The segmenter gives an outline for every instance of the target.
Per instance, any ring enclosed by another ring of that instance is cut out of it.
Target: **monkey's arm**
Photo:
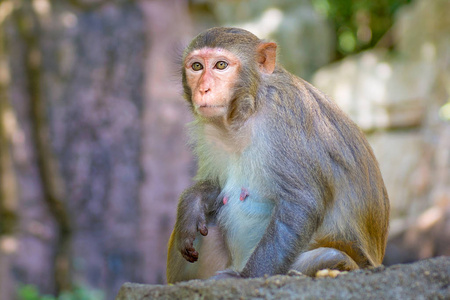
[[[217,198],[220,192],[220,186],[211,181],[200,181],[183,192],[178,203],[177,214],[177,219],[174,231],[174,242],[184,258],[190,262],[194,262],[198,260],[198,253],[193,246],[194,239],[199,231],[204,237],[208,234],[208,230],[206,224],[207,215],[214,213],[218,208]]]
[[[311,193],[304,191],[279,200],[277,204],[270,223],[262,239],[250,257],[246,265],[240,275],[246,277],[259,277],[265,274],[271,275],[276,274],[286,273],[289,268],[299,253],[302,252],[316,230],[319,222],[318,212],[319,208],[316,200]]]
[[[252,254],[244,268],[240,273],[230,270],[226,270],[218,273],[213,279],[221,279],[231,277],[261,277],[266,274],[270,275],[286,273],[296,258],[304,249],[317,229],[320,220],[319,215],[320,205],[314,197],[312,193],[306,191],[302,192],[297,192],[293,195],[282,198],[278,201],[267,229],[264,235]]]

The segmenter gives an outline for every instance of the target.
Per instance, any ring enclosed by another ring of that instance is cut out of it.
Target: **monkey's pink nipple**
[[[226,195],[223,199],[223,204],[226,205],[228,201],[228,197]]]
[[[244,201],[249,195],[249,193],[247,189],[245,188],[241,188],[240,201]]]

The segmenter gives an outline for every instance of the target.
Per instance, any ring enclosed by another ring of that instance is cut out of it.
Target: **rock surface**
[[[129,283],[125,283],[120,290],[116,300],[165,299],[450,299],[450,257],[439,257],[420,261],[412,264],[395,265],[387,268],[381,267],[369,270],[359,270],[340,275],[335,278],[312,278],[305,276],[274,276],[265,278],[247,279],[231,279],[218,281],[208,280],[196,280],[170,285],[149,285]]]

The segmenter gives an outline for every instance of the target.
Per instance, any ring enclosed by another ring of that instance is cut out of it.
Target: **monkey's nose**
[[[203,95],[209,92],[210,92],[210,88],[200,88],[200,93]]]

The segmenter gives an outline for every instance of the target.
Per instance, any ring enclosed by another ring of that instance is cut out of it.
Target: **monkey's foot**
[[[324,269],[316,272],[315,277],[318,278],[330,277],[334,278],[341,274],[344,274],[348,272],[342,272],[338,270]]]
[[[308,276],[296,270],[292,269],[288,271],[287,275],[290,276]]]
[[[249,193],[247,189],[243,187],[241,188],[240,201],[244,201],[249,195]]]
[[[208,279],[218,280],[230,278],[241,278],[243,277],[239,273],[235,271],[230,269],[225,269],[227,270],[220,271],[216,273],[217,274],[213,276]]]

